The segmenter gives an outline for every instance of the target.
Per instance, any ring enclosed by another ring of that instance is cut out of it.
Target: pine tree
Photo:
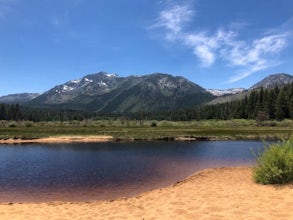
[[[275,119],[275,111],[276,113],[274,102],[276,100],[276,96],[274,92],[274,90],[266,90],[264,97],[265,97],[264,100],[264,110],[267,114],[269,119]]]
[[[7,120],[7,108],[5,104],[1,103],[0,110],[0,120]]]
[[[285,112],[284,110],[286,101],[284,97],[284,93],[283,90],[281,90],[278,95],[276,101],[276,119],[279,120],[283,120],[285,116]]]
[[[291,95],[289,103],[289,114],[291,119],[293,119],[293,95]]]

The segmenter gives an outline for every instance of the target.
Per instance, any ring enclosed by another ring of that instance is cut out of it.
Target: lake
[[[166,186],[183,179],[197,171],[207,168],[229,166],[250,166],[256,162],[252,151],[256,152],[262,149],[263,143],[259,141],[199,141],[197,142],[164,142],[94,143],[52,144],[0,145],[0,202],[24,202],[31,201],[36,202],[57,201],[88,201],[133,196],[145,191]]]

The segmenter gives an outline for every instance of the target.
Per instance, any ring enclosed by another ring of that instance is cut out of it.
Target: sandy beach
[[[103,201],[72,203],[68,202],[32,203],[26,203],[0,204],[0,219],[72,219],[138,219],[142,220],[159,219],[259,219],[293,219],[293,184],[283,186],[273,185],[261,185],[254,183],[251,177],[251,168],[219,168],[201,171],[191,176],[186,179],[168,187],[147,192],[132,198],[123,198],[111,201]]]
[[[0,144],[14,144],[33,143],[73,143],[77,142],[81,143],[94,142],[106,142],[114,140],[112,136],[99,136],[93,135],[89,136],[84,135],[78,136],[79,135],[75,135],[73,136],[54,136],[45,138],[31,139],[11,139],[13,138],[7,139],[0,139]]]

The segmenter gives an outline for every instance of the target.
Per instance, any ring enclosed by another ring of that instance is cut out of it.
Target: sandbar
[[[143,220],[160,219],[196,219],[200,220],[205,219],[263,219],[267,220],[274,219],[293,219],[293,184],[288,184],[283,186],[277,185],[261,185],[253,182],[251,168],[247,167],[240,167],[236,168],[218,168],[201,171],[177,183],[167,187],[146,192],[131,198],[122,198],[110,201],[76,202],[60,202],[56,201],[47,203],[10,203],[8,204],[0,203],[0,219],[8,219],[12,220],[25,219],[138,219]]]
[[[83,135],[77,136],[79,135],[75,135],[71,136],[54,136],[42,138],[30,139],[11,138],[9,139],[0,139],[0,144],[15,144],[34,143],[81,143],[100,142],[107,142],[112,141],[114,140],[112,136],[96,135]]]

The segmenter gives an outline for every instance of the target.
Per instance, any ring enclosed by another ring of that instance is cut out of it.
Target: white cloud
[[[191,20],[195,12],[190,5],[187,4],[183,5],[177,5],[161,11],[159,15],[158,20],[152,27],[165,29],[165,39],[172,42],[179,42],[186,47],[192,50],[192,52],[200,61],[203,67],[208,67],[213,65],[218,60],[222,61],[227,65],[234,69],[238,69],[239,73],[228,80],[229,83],[238,81],[254,73],[276,65],[278,63],[276,58],[288,43],[288,33],[281,30],[270,31],[261,37],[250,40],[240,40],[237,31],[237,29],[243,28],[248,25],[244,22],[238,23],[229,26],[229,28],[236,26],[237,28],[230,30],[226,30],[223,28],[218,28],[215,32],[199,31],[191,33],[183,29]]]
[[[256,52],[261,53],[275,53],[280,51],[286,44],[285,37],[286,39],[286,34],[281,34],[277,35],[272,35],[266,36],[260,39],[257,39],[253,41],[253,45],[255,48]]]
[[[203,45],[199,45],[194,48],[193,53],[201,59],[203,66],[209,66],[213,64],[215,60],[215,55],[211,49],[207,46]]]
[[[226,83],[233,83],[245,78],[252,74],[257,72],[261,70],[268,69],[266,68],[272,67],[277,65],[277,63],[270,63],[269,65],[263,60],[261,61],[259,61],[256,65],[250,66],[249,66],[245,69],[241,69],[238,74],[235,75],[230,78]]]
[[[230,64],[235,67],[242,67],[246,69],[237,75],[232,77],[228,82],[235,82],[240,80],[256,72],[275,66],[277,62],[273,57],[277,55],[285,48],[287,44],[287,40],[288,36],[285,34],[277,34],[265,36],[259,39],[256,39],[251,42],[237,41],[232,42],[230,48],[226,49],[222,54],[222,59],[226,60]]]
[[[194,15],[194,11],[190,9],[188,5],[182,5],[184,6],[176,5],[172,7],[161,11],[156,23],[151,27],[155,28],[162,27],[168,30],[168,35],[167,33],[168,39],[171,39],[170,35],[176,35],[176,34],[181,32],[185,24],[189,22],[193,16]]]
[[[183,43],[188,47],[192,49],[194,54],[200,59],[203,65],[203,66],[207,67],[212,65],[215,61],[217,57],[217,53],[219,49],[220,49],[226,44],[230,44],[231,41],[235,34],[232,31],[226,32],[221,29],[217,31],[215,35],[210,35],[204,32],[200,33],[188,34],[187,35],[182,33],[180,36]]]

